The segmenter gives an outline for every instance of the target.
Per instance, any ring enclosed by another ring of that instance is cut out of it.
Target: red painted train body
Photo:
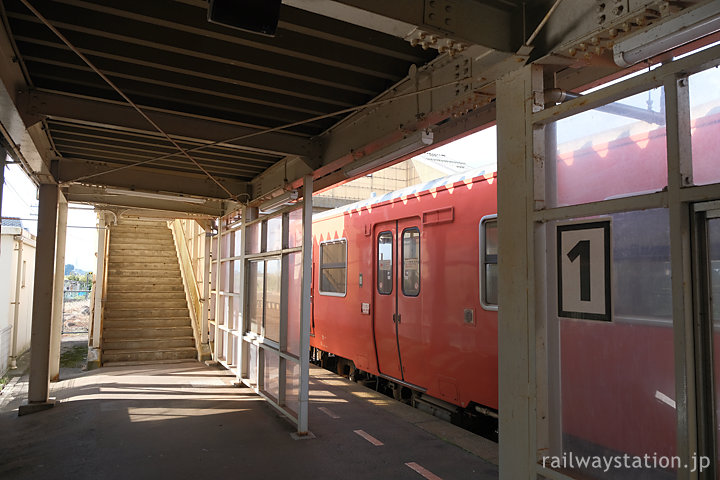
[[[314,248],[313,317],[310,346],[352,361],[355,368],[373,375],[388,378],[443,401],[463,407],[475,404],[497,410],[498,391],[497,313],[481,306],[478,266],[480,221],[484,216],[496,214],[496,175],[470,175],[445,180],[423,191],[406,190],[357,204],[353,208],[336,210],[315,216],[313,224]]]
[[[495,301],[497,240],[494,219],[486,220],[496,212],[496,176],[468,174],[371,200],[315,216],[313,227],[313,311],[311,347],[338,356],[351,373],[355,368],[455,406],[492,414],[498,410],[498,381],[497,312],[489,305]],[[587,451],[587,447],[634,454],[676,455],[675,373],[670,262],[669,218],[667,210],[661,208],[608,215],[612,221],[612,322],[550,317],[557,327],[557,371],[550,373],[554,429],[562,436],[563,450]],[[579,204],[628,194],[662,190],[667,183],[663,125],[638,137],[622,135],[600,146],[587,143],[558,155],[557,180],[558,204]],[[693,122],[693,162],[699,183],[720,182],[717,156],[720,127],[720,113],[713,112]],[[720,372],[720,340],[716,339],[715,369]],[[714,285],[720,285],[720,266],[713,265]]]

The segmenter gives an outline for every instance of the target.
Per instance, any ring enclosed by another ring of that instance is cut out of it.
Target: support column
[[[105,221],[105,214],[101,212],[98,215],[98,234],[97,257],[97,267],[95,270],[95,296],[93,305],[92,334],[90,338],[90,347],[88,351],[88,369],[99,367],[101,362],[100,353],[100,345],[102,334],[102,321],[103,293],[105,290],[105,251],[107,244],[107,225]]]
[[[50,361],[49,372],[50,380],[54,382],[59,380],[60,358],[64,308],[63,310],[64,290],[64,270],[67,226],[68,204],[62,192],[59,197],[57,224],[55,274],[53,298],[53,311],[50,350]]]
[[[212,225],[212,221],[207,221],[204,226],[205,232],[204,242],[203,283],[203,309],[201,323],[201,344],[204,346],[209,345],[208,323],[210,299],[210,283],[211,261]]]
[[[499,302],[498,335],[499,359],[499,444],[500,478],[504,480],[536,479],[536,422],[534,296],[534,233],[532,217],[534,205],[533,134],[531,120],[533,109],[533,90],[542,91],[542,70],[536,66],[527,66],[500,79],[497,84],[498,166]]]
[[[52,319],[54,273],[55,267],[55,242],[59,187],[55,184],[41,184],[39,188],[39,200],[38,223],[36,247],[36,262],[35,266],[31,339],[31,358],[29,380],[28,403],[19,407],[19,416],[47,409],[53,407],[55,402],[49,398],[49,355]]]
[[[302,260],[302,277],[300,351],[300,374],[298,420],[298,435],[308,435],[308,410],[309,388],[309,346],[311,315],[311,279],[312,257],[312,205],[313,179],[311,175],[305,175],[303,185],[303,204],[302,223],[303,227]]]

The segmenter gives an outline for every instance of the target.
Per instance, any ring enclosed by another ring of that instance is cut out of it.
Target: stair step
[[[108,263],[111,265],[116,264],[130,264],[128,265],[137,264],[158,263],[165,264],[177,264],[178,260],[176,255],[157,256],[149,255],[141,255],[133,253],[118,255],[111,252]],[[127,268],[132,268],[131,266]]]
[[[138,350],[131,349],[117,350],[110,350],[104,349],[102,355],[103,363],[110,362],[145,361],[166,360],[191,359],[197,359],[197,350],[193,347],[175,347],[159,350],[150,349]]]
[[[153,309],[174,309],[176,310],[187,309],[187,304],[183,295],[183,298],[175,299],[166,299],[164,298],[154,299],[150,301],[144,300],[121,300],[108,298],[105,304],[105,312],[121,310],[139,310],[141,311],[149,307]]]
[[[134,327],[117,327],[113,326],[104,328],[103,337],[105,340],[118,339],[130,339],[143,338],[147,339],[154,338],[180,337],[185,336],[193,338],[192,326],[187,325],[182,326],[142,327],[144,328]]]
[[[182,308],[156,308],[152,307],[148,308],[130,308],[128,309],[122,308],[105,309],[105,318],[119,318],[123,317],[128,318],[151,318],[174,317],[183,317],[188,316],[188,309],[186,306]]]
[[[130,271],[161,270],[179,270],[179,266],[177,260],[173,261],[157,261],[143,262],[142,260],[133,262],[123,261],[110,261],[108,267],[108,272],[119,271],[125,271],[130,270]]]
[[[123,218],[118,221],[118,225],[113,228],[122,227],[140,226],[143,227],[151,226],[158,227],[167,228],[167,220],[146,220]]]
[[[115,247],[110,246],[110,258],[117,258],[115,257],[123,258],[126,256],[131,256],[140,258],[145,257],[167,257],[176,259],[177,255],[174,248],[162,249],[154,248],[140,249],[135,246],[123,245]]]
[[[134,277],[126,275],[115,275],[117,276],[108,275],[108,287],[112,286],[115,284],[128,286],[128,284],[141,286],[146,292],[148,288],[147,285],[163,286],[163,288],[167,288],[170,286],[175,286],[179,285],[182,289],[182,280],[179,274],[177,277],[169,276],[160,276],[153,278],[143,276],[143,278]]]
[[[176,364],[192,362],[197,362],[197,359],[170,359],[166,360],[139,361],[115,361],[103,362],[103,367],[113,367],[132,366],[163,364]]]
[[[159,240],[172,241],[172,232],[167,229],[164,231],[151,230],[142,228],[138,228],[137,230],[126,231],[110,230],[110,244],[115,240]]]
[[[127,350],[156,351],[162,351],[173,348],[190,347],[194,348],[195,344],[193,336],[182,336],[180,337],[166,337],[144,338],[105,338],[103,341],[103,351],[123,351]]]
[[[105,331],[116,328],[151,328],[174,327],[183,327],[192,325],[189,316],[185,317],[157,317],[135,318],[122,317],[112,318],[103,318],[103,326]]]
[[[140,289],[135,289],[138,291],[130,291],[122,289],[116,289],[112,290],[108,289],[107,296],[107,302],[143,301],[152,302],[157,300],[161,301],[168,300],[180,300],[185,301],[185,293],[181,290],[171,290],[167,291]]]
[[[170,268],[158,268],[136,269],[121,269],[113,268],[108,270],[108,275],[113,276],[117,278],[122,277],[129,277],[138,278],[148,277],[152,278],[155,275],[172,275],[175,271],[179,280],[180,278],[179,266],[175,265],[174,269]]]
[[[160,278],[155,281],[142,284],[133,282],[109,281],[108,280],[107,289],[108,294],[115,292],[118,293],[144,293],[185,292],[181,281],[177,279],[169,279],[164,282],[160,282]]]

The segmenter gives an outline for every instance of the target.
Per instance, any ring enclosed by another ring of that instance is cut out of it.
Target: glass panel
[[[267,247],[266,251],[270,252],[271,251],[282,250],[282,216],[275,216],[277,217],[270,218],[267,222]]]
[[[231,243],[232,239],[231,237],[232,233],[223,233],[222,236],[222,254],[223,258],[226,258],[232,256],[231,247]]]
[[[320,268],[320,287],[319,289],[321,293],[334,293],[345,294],[346,290],[346,240],[320,244],[320,257],[321,261]]]
[[[497,255],[498,249],[498,240],[497,225],[497,221],[493,220],[484,222],[485,234],[485,254],[489,256],[492,255]]]
[[[263,294],[264,290],[264,262],[260,261],[250,261],[249,266],[248,304],[249,331],[260,334],[260,327],[262,322],[264,298]]]
[[[232,293],[242,293],[241,288],[242,283],[241,282],[241,270],[242,260],[237,260],[232,262],[233,264],[233,286]]]
[[[393,289],[393,237],[391,232],[381,232],[378,237],[378,261],[377,265],[378,271],[377,276],[379,294],[391,294]]]
[[[720,168],[718,162],[718,153],[720,149],[720,72],[716,67],[689,77],[689,88],[691,115],[691,125],[693,176],[694,183],[699,185],[711,183],[720,182]]]
[[[302,224],[302,209],[297,209],[289,213],[289,243],[288,247],[291,248],[298,247],[302,246],[303,237]]]
[[[320,286],[320,293],[334,293],[345,294],[346,284],[346,270],[343,268],[326,268],[321,271]]]
[[[246,229],[246,236],[247,234],[246,245],[247,253],[251,254],[256,253],[260,253],[261,243],[261,223],[255,223],[250,225]]]
[[[257,346],[250,343],[246,343],[247,347],[247,361],[248,359],[247,366],[248,378],[251,384],[257,385],[258,374],[257,370],[258,348]]]
[[[226,360],[226,337],[224,333],[225,332],[220,331],[218,337],[217,342],[218,340],[218,355],[220,360]]]
[[[554,206],[581,204],[619,196],[659,191],[667,185],[666,161],[667,157],[664,112],[664,92],[662,88],[656,88],[592,110],[578,114],[549,125],[547,131],[550,136],[554,127],[556,131],[557,150],[556,165],[557,199],[547,199]]]
[[[484,303],[487,305],[498,305],[498,268],[497,264],[487,264],[485,267],[485,296]]]
[[[242,253],[242,244],[241,246],[242,235],[240,230],[235,230],[234,235],[233,256],[240,256]]]
[[[287,409],[294,413],[297,413],[299,408],[299,383],[300,371],[299,364],[291,361],[285,361],[286,379],[286,384],[285,405]]]
[[[288,314],[287,337],[287,351],[290,353],[299,357],[300,351],[300,334],[301,312],[302,284],[302,253],[299,252],[288,255],[288,262],[290,270],[288,276],[289,280],[288,291]]]
[[[275,352],[263,348],[262,350],[264,357],[264,373],[263,375],[264,387],[263,391],[277,401],[279,393],[279,356]]]
[[[228,326],[228,328],[232,328],[231,324],[232,320],[231,313],[231,297],[222,296],[222,307],[221,318],[218,319],[218,324],[221,325]]]
[[[558,423],[562,430],[562,456],[580,458],[596,455],[612,458],[631,456],[670,457],[676,454],[676,425],[673,333],[670,308],[669,222],[667,211],[658,209],[612,215],[613,275],[613,295],[614,315],[611,322],[560,318],[559,379],[552,383],[559,385],[561,419]],[[675,478],[668,470],[644,464],[632,472],[632,478]],[[581,468],[573,465],[583,478],[610,478],[621,471],[615,468],[609,473],[590,467]]]
[[[222,262],[220,268],[221,275],[220,288],[221,291],[229,291],[228,289],[230,281],[230,266],[229,262]]]
[[[238,361],[240,353],[238,347],[240,342],[237,336],[231,334],[230,339],[232,350],[232,357],[229,362],[234,366],[239,365]]]
[[[720,337],[717,332],[720,331],[720,218],[708,220],[708,236],[710,267],[711,311],[713,330],[713,364],[715,388],[716,414],[716,418],[720,420]],[[720,432],[719,430],[717,446],[719,450],[717,454],[720,460]]]
[[[266,260],[266,281],[265,304],[265,337],[272,340],[279,342],[280,338],[280,312],[281,290],[281,263],[280,259]]]
[[[232,297],[232,325],[230,328],[237,330],[241,328],[242,322],[241,314],[240,309],[241,301],[241,297]]]
[[[402,282],[402,291],[405,296],[418,296],[420,289],[420,234],[418,228],[413,228],[403,231],[402,238],[402,269],[403,273]]]

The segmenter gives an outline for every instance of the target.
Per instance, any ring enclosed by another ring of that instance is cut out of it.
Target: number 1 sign
[[[558,308],[558,315],[562,317],[606,321],[611,321],[611,277],[610,273],[611,257],[611,220],[557,225]]]

